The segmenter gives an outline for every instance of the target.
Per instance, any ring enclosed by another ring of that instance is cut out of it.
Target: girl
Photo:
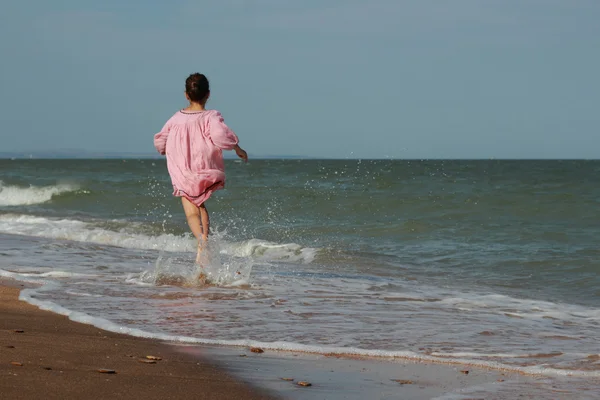
[[[181,198],[188,225],[198,241],[198,250],[195,262],[200,263],[200,255],[207,241],[209,233],[209,216],[204,203],[214,191],[224,188],[225,178],[222,150],[234,150],[239,157],[247,162],[247,154],[238,144],[238,136],[225,124],[220,112],[213,110],[206,110],[205,105],[210,96],[209,82],[203,74],[195,73],[186,78],[185,95],[189,103],[188,107],[177,112],[168,120],[162,130],[154,136],[154,145],[159,153],[166,156],[168,170],[174,190],[173,195]]]

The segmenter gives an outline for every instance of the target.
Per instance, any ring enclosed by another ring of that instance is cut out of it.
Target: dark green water
[[[384,275],[407,273],[444,285],[477,285],[505,293],[600,306],[600,250],[597,243],[600,232],[600,161],[457,161],[335,160],[252,160],[249,164],[227,161],[227,188],[208,201],[214,230],[224,232],[232,240],[259,239],[280,243],[296,243],[306,247],[321,248],[316,260],[332,269],[357,268]],[[15,215],[29,215],[90,221],[109,230],[122,229],[130,221],[140,222],[133,228],[147,235],[166,233],[181,235],[188,231],[178,201],[172,197],[164,160],[0,160],[0,213]],[[58,192],[50,197],[41,191],[53,188]]]

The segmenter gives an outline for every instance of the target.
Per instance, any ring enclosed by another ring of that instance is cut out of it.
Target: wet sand
[[[62,316],[42,310],[17,299],[22,285],[17,282],[0,279],[0,392],[5,399],[94,399],[119,398],[168,399],[187,398],[210,399],[274,399],[278,397],[234,378],[213,362],[206,360],[201,354],[189,355],[176,350],[167,344],[152,340],[106,332],[92,326],[73,322]],[[162,358],[154,363],[140,362],[151,356]],[[101,368],[116,373],[100,373]]]
[[[436,399],[440,400],[477,399],[511,400],[525,394],[536,399],[556,399],[556,397],[546,397],[535,388],[536,379],[518,374],[461,366],[414,362],[400,359],[394,360],[382,360],[357,357],[335,357],[306,353],[266,351],[262,353],[253,353],[246,349],[198,347],[181,345],[180,351],[198,355],[203,354],[213,359],[237,377],[245,381],[253,382],[290,400],[389,400],[394,399],[427,400]],[[309,382],[311,387],[301,387],[298,382]]]

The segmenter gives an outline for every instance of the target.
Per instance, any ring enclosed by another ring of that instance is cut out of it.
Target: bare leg
[[[182,197],[182,203],[188,224],[193,234],[199,242],[203,236],[203,228],[201,223],[200,212],[199,208],[184,197]]]
[[[193,234],[196,238],[198,242],[198,252],[196,260],[198,263],[200,260],[200,255],[208,238],[209,230],[209,224],[210,224],[208,212],[204,204],[198,207],[182,196],[182,203],[188,224]]]
[[[210,229],[210,220],[208,212],[204,204],[204,202],[199,208],[201,221],[203,232],[203,233],[202,237],[204,241],[208,240],[208,237]]]

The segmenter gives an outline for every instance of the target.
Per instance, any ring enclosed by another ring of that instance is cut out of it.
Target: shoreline
[[[64,317],[73,322],[91,326],[103,331],[120,334],[130,337],[160,342],[177,348],[181,346],[196,346],[210,349],[221,348],[226,353],[230,350],[234,352],[246,352],[253,347],[257,347],[274,354],[289,355],[301,355],[371,362],[380,362],[426,364],[432,364],[464,369],[478,369],[492,373],[515,374],[536,378],[545,378],[576,377],[586,379],[597,379],[599,376],[579,375],[577,371],[556,371],[552,373],[536,371],[528,371],[529,367],[508,365],[490,361],[484,361],[460,359],[455,359],[414,354],[408,355],[386,355],[370,354],[369,349],[362,352],[351,353],[344,349],[339,352],[334,349],[326,354],[314,349],[307,345],[302,348],[287,349],[273,346],[269,343],[253,342],[241,344],[225,344],[208,340],[204,341],[187,341],[188,337],[176,339],[165,338],[135,329],[100,326],[88,321],[87,316],[82,322],[75,318],[71,318],[71,313],[64,313],[60,310],[49,310],[44,302],[27,296],[26,300],[22,299],[22,293],[18,296],[18,300],[28,304],[40,310]],[[37,283],[24,282],[8,277],[0,277],[0,287],[7,282],[14,282],[20,285],[22,289],[37,288]]]
[[[67,316],[44,310],[19,299],[20,290],[36,286],[8,278],[0,278],[0,376],[0,393],[26,399],[40,398],[41,393],[48,399],[89,398],[103,398],[133,394],[149,399],[182,398],[198,391],[204,399],[237,399],[244,400],[284,398],[294,400],[331,399],[373,399],[409,398],[414,400],[439,399],[461,399],[463,395],[511,399],[522,393],[541,399],[554,399],[556,394],[577,393],[575,387],[562,379],[527,375],[517,372],[490,369],[475,365],[457,365],[398,358],[392,359],[268,350],[254,354],[249,347],[219,346],[172,342],[111,332],[91,325],[70,320]],[[162,358],[154,364],[148,364],[147,355]],[[98,369],[116,370],[116,374],[98,373]],[[309,381],[312,387],[300,387],[299,381]]]
[[[6,398],[37,399],[121,398],[130,394],[148,399],[187,398],[196,393],[203,399],[214,399],[273,400],[279,398],[271,393],[253,386],[236,378],[200,353],[192,356],[178,351],[167,343],[156,340],[141,338],[104,331],[93,326],[71,321],[65,316],[42,310],[18,299],[19,291],[27,286],[14,280],[0,279],[0,377],[0,391]],[[161,360],[148,360],[147,356],[157,357]],[[116,373],[101,373],[103,369]]]

